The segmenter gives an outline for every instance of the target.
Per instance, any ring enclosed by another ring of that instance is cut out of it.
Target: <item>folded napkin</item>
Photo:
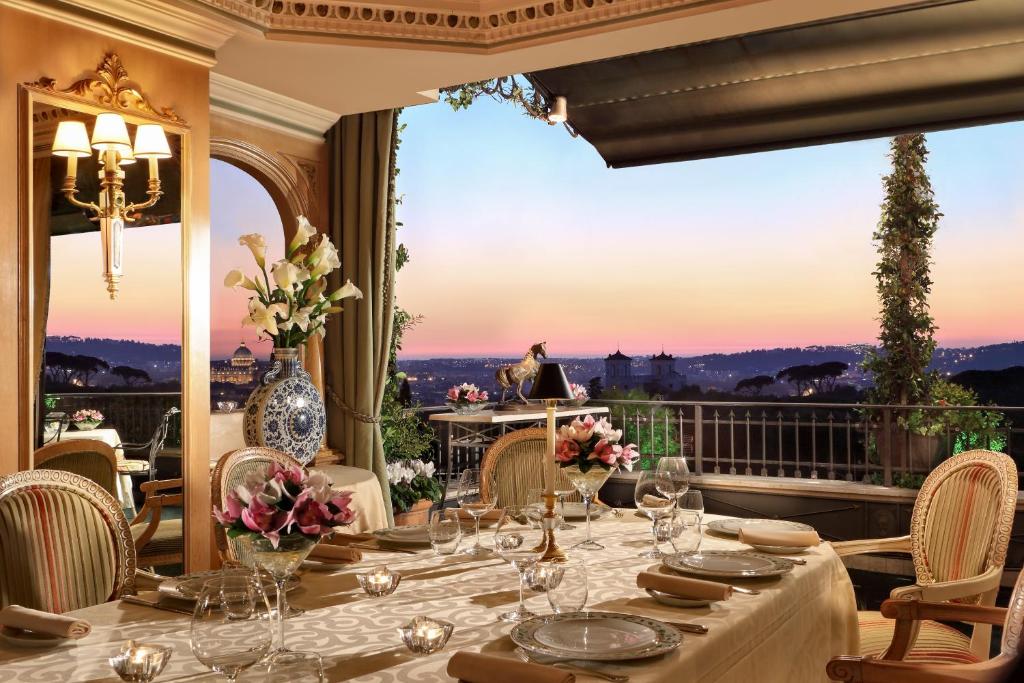
[[[647,507],[654,508],[667,507],[672,505],[673,501],[648,494],[642,496],[642,506]]]
[[[349,534],[337,533],[329,537],[323,539],[317,546],[331,545],[338,546],[345,546],[354,543],[363,543],[377,539],[372,533],[353,533]]]
[[[684,599],[701,600],[725,600],[732,596],[732,586],[715,582],[645,571],[638,574],[636,582],[638,588],[649,589],[671,594]]]
[[[0,626],[5,626],[10,628],[73,639],[81,639],[88,635],[92,629],[88,621],[27,608],[16,605],[10,605],[0,610]]]
[[[362,560],[362,553],[357,549],[341,546],[322,543],[318,543],[309,554],[308,559],[324,563],[336,564],[358,562]]]
[[[751,545],[798,547],[803,548],[820,545],[820,539],[816,531],[812,530],[808,531],[763,531],[741,528],[739,532],[739,541]]]
[[[458,652],[449,659],[446,674],[465,683],[574,683],[575,677],[572,673],[550,666],[524,662],[503,657],[467,652]]]

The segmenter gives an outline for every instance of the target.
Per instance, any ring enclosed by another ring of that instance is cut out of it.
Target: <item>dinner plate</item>
[[[647,588],[646,591],[652,598],[658,602],[669,606],[690,608],[707,606],[711,604],[712,600],[704,599],[687,599],[667,593]]]
[[[813,531],[813,527],[802,523],[785,520],[761,519],[727,518],[729,519],[718,519],[708,522],[708,529],[715,532],[731,536],[738,536],[741,528],[747,528],[763,532]]]
[[[373,532],[377,539],[387,544],[406,546],[430,546],[428,527],[425,525],[407,526],[381,529]]]
[[[597,661],[620,661],[653,657],[672,651],[680,645],[682,638],[678,631],[665,623],[652,619],[628,614],[604,612],[580,612],[544,615],[520,622],[514,626],[510,635],[514,642],[528,652],[560,658]]]
[[[0,626],[0,639],[14,647],[25,648],[53,648],[77,643],[75,639],[26,631],[5,626]]]
[[[585,504],[581,502],[566,502],[564,505],[564,519],[569,520],[586,520],[586,511]],[[600,518],[608,512],[610,508],[606,506],[598,504],[592,504],[591,509],[590,516],[592,520]]]
[[[201,593],[204,583],[212,579],[218,578],[223,575],[218,569],[209,571],[198,572],[162,582],[157,589],[163,595],[173,598],[184,600],[196,600]],[[277,585],[269,575],[261,574],[263,588],[267,595],[274,597]],[[286,592],[290,592],[299,586],[300,580],[296,575],[288,576],[285,586]]]
[[[664,556],[663,565],[676,572],[694,575],[724,578],[756,578],[778,576],[789,572],[793,569],[794,563],[784,558],[756,552],[720,550],[707,550]]]
[[[785,555],[800,554],[806,551],[809,548],[802,546],[778,546],[755,544],[748,544],[757,551],[770,554]]]

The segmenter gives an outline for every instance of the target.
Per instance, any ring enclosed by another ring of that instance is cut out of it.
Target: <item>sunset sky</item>
[[[681,355],[777,346],[871,342],[877,334],[872,233],[878,217],[888,140],[878,140],[623,170],[608,170],[589,143],[519,114],[510,106],[483,100],[461,113],[440,104],[406,109],[400,158],[401,238],[413,257],[398,278],[398,303],[425,320],[405,338],[405,357],[519,355],[531,344],[544,338],[552,355],[603,355],[619,348],[632,355],[666,350]],[[929,134],[929,169],[943,217],[935,243],[932,306],[942,345],[955,346],[1024,339],[1024,199],[1021,154],[1024,149],[1024,124],[1016,123]],[[97,233],[53,240],[53,281],[49,333],[120,337],[155,342],[180,341],[179,226],[129,230],[123,293],[115,304],[105,298]],[[262,231],[271,241],[270,254],[283,251],[282,225],[269,195],[250,177],[224,162],[212,162],[212,350],[215,358],[228,356],[242,338],[267,356],[270,348],[238,325],[245,311],[245,294],[222,288],[223,275],[233,267],[253,268],[248,251],[236,244],[239,234]]]

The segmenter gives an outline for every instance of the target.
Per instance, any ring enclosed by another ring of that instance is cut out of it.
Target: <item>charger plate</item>
[[[430,545],[429,531],[427,525],[413,525],[409,526],[404,526],[380,529],[373,532],[374,535],[379,541],[397,546],[406,546],[425,547]]]
[[[38,649],[45,648],[52,648],[77,644],[75,639],[26,631],[5,626],[0,626],[0,639],[13,647]]]
[[[757,552],[721,550],[706,550],[665,556],[662,561],[665,566],[674,571],[691,575],[733,579],[740,578],[760,578],[778,576],[792,571],[794,563],[784,558]]]
[[[718,519],[708,522],[707,526],[710,531],[730,536],[738,536],[741,528],[745,528],[763,532],[813,531],[814,528],[806,524],[786,520],[764,519],[726,518],[728,519]]]
[[[516,644],[531,653],[566,659],[597,661],[622,661],[655,657],[676,649],[682,643],[682,637],[676,629],[660,621],[635,615],[607,612],[578,612],[539,616],[516,624],[509,635]]]
[[[586,512],[584,503],[580,502],[566,502],[564,505],[564,519],[576,521],[586,519]],[[592,520],[600,518],[609,512],[610,508],[604,505],[594,503],[591,506],[590,516]],[[556,505],[556,510],[560,509]]]

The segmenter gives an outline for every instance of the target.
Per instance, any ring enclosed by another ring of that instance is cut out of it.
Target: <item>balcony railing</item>
[[[78,409],[97,409],[104,415],[104,426],[115,428],[124,443],[143,443],[151,438],[165,412],[172,407],[181,407],[181,394],[176,392],[75,392],[67,393],[46,394],[59,399],[55,410],[71,415]],[[172,448],[181,447],[181,419],[171,419],[166,446]]]

